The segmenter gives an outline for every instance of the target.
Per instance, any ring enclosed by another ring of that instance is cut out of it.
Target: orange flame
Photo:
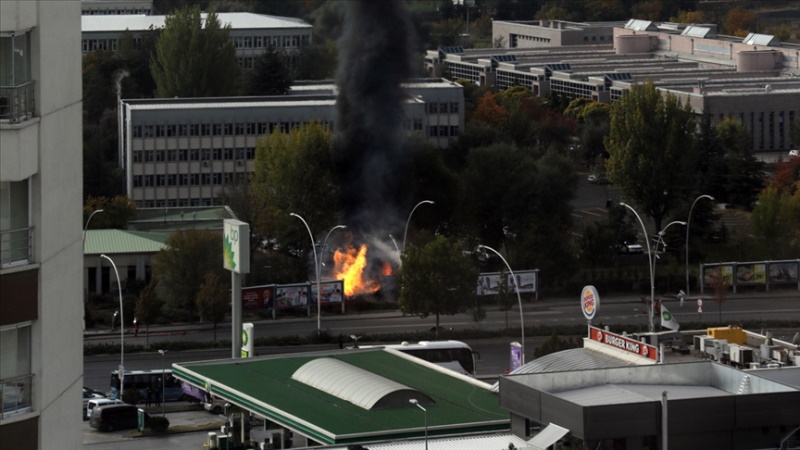
[[[337,249],[334,254],[335,272],[335,279],[344,280],[345,295],[349,296],[354,295],[373,293],[380,288],[380,284],[373,280],[364,280],[363,277],[367,262],[367,246],[362,244],[358,250],[352,246],[343,250]]]

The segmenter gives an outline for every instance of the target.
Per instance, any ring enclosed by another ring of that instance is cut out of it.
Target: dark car
[[[135,429],[138,425],[138,409],[136,406],[124,404],[115,404],[94,408],[90,418],[90,426],[101,431],[109,431],[129,429]]]

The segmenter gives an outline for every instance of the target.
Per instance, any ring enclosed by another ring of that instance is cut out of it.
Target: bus
[[[358,346],[361,348],[390,348],[427,361],[462,374],[474,377],[476,375],[474,353],[469,345],[461,341],[449,340],[444,341],[421,341],[417,343],[412,343],[405,341],[399,344],[367,346]]]
[[[124,389],[136,388],[141,395],[142,401],[146,401],[148,397],[148,388],[152,388],[158,397],[153,400],[160,402],[162,398],[161,392],[162,388],[162,377],[164,377],[163,384],[164,389],[163,396],[164,401],[176,401],[184,399],[184,393],[182,389],[180,381],[173,377],[171,369],[159,370],[126,370],[124,373]],[[110,398],[115,399],[120,399],[120,388],[119,371],[115,370],[111,372],[110,391]]]

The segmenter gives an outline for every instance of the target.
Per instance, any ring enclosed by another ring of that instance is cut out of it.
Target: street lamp
[[[685,261],[685,266],[686,296],[688,296],[690,291],[689,280],[689,231],[692,212],[695,205],[699,200],[705,198],[711,200],[712,202],[716,199],[709,195],[699,195],[694,201],[691,206],[687,220],[686,231],[686,238]]]
[[[519,288],[517,280],[510,266],[506,260],[499,252],[492,248],[484,245],[478,245],[478,248],[486,249],[491,251],[497,255],[504,263],[508,269],[512,279],[514,282],[515,289],[518,299],[520,313],[521,335],[521,363],[525,365],[525,331],[523,315],[523,308]]]
[[[119,314],[119,311],[115,311],[112,317],[112,326],[111,331],[113,332],[115,322],[116,318]]]
[[[423,204],[433,204],[436,202],[429,200],[423,200],[415,205],[412,209],[407,219],[407,220],[404,232],[403,243],[403,251],[405,250],[408,227],[410,222],[410,220],[414,212],[417,208]]]
[[[688,223],[681,221],[673,221],[666,225],[662,230],[658,232],[659,239],[656,243],[653,255],[651,256],[653,259],[652,269],[653,271],[653,279],[655,276],[656,265],[658,257],[657,252],[658,254],[658,247],[659,243],[663,244],[664,248],[666,248],[666,244],[664,243],[663,238],[667,229],[671,226],[677,224],[686,226]]]
[[[397,244],[397,243],[393,237],[392,234],[389,234],[389,236],[395,247],[398,254],[401,253],[401,252]]]
[[[425,441],[425,449],[427,450],[428,448],[428,437],[427,414],[427,410],[423,406],[419,404],[418,400],[414,399],[409,399],[409,403],[416,406],[424,412],[424,419]]]
[[[158,351],[161,355],[162,365],[161,363],[162,375],[161,379],[162,383],[161,396],[162,412],[162,416],[165,416],[165,401],[164,403],[165,395],[165,378],[164,361],[164,357],[168,350],[164,349],[159,349]]]
[[[620,205],[629,209],[634,213],[642,228],[647,248],[648,260],[650,272],[650,291],[649,314],[648,312],[649,320],[649,332],[654,332],[654,285],[653,262],[653,257],[651,253],[649,239],[646,229],[639,214],[629,205],[621,201]]]
[[[334,230],[339,229],[344,229],[348,228],[344,225],[336,225],[328,232],[323,242],[323,245],[321,249],[320,258],[320,265],[324,267],[324,253],[326,248],[326,244],[329,237]],[[320,277],[321,267],[318,270],[317,277],[319,278]]]
[[[90,222],[93,216],[98,213],[104,212],[104,209],[99,209],[92,212],[87,220],[87,221],[84,228],[82,238],[84,252],[85,250],[85,236]]]
[[[120,386],[119,393],[118,391],[119,398],[122,398],[122,391],[124,391],[124,320],[123,301],[121,283],[116,265],[112,259],[104,254],[100,254],[101,258],[107,259],[111,264],[114,270],[117,280],[119,295],[120,330],[121,349],[120,358],[119,374]]]
[[[321,284],[319,278],[319,266],[316,249],[315,241],[312,233],[309,226],[304,218],[299,215],[295,213],[290,213],[290,215],[296,217],[303,222],[309,234],[311,241],[311,245],[314,257],[315,265],[315,269],[317,277],[316,284],[317,282],[317,336],[320,336],[321,330],[321,318],[320,313],[321,297]]]

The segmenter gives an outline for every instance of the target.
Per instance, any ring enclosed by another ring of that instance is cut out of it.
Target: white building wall
[[[0,269],[0,274],[38,269],[38,315],[31,325],[32,410],[28,413],[7,417],[0,423],[0,431],[16,422],[38,420],[38,449],[80,448],[82,444],[82,425],[78,412],[83,377],[82,328],[83,305],[81,280],[82,258],[81,242],[82,224],[82,98],[80,35],[80,0],[46,1],[4,1],[0,3],[0,33],[31,31],[31,77],[35,83],[35,116],[14,124],[0,123],[2,139],[0,181],[30,178],[29,206],[33,240],[32,262],[19,267]]]

